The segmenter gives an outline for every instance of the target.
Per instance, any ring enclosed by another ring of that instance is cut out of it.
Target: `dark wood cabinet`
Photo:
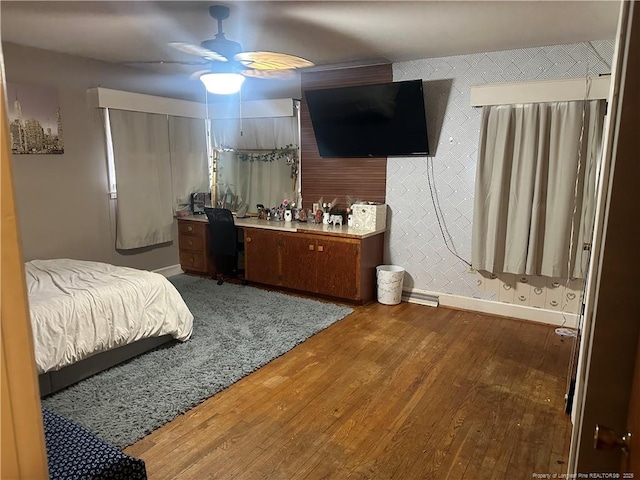
[[[282,286],[298,290],[315,293],[316,279],[316,240],[312,235],[293,233],[280,233],[279,236],[281,244],[281,258]]]
[[[304,292],[356,301],[363,303],[375,299],[375,267],[382,263],[383,243],[383,233],[362,239],[358,238],[346,238],[321,234],[284,232],[245,228],[246,279],[252,282],[284,287]]]
[[[244,257],[245,279],[251,282],[363,303],[376,299],[375,267],[383,262],[383,232],[363,238],[347,235],[284,231],[240,225],[244,236]],[[180,266],[187,273],[205,276],[214,276],[216,271],[215,259],[209,257],[208,236],[208,222],[194,218],[178,220]]]
[[[182,269],[188,273],[193,273],[201,275],[208,275],[210,272],[210,268],[208,256],[208,247],[207,222],[184,220],[178,219],[179,250],[180,264]]]
[[[244,230],[245,278],[250,281],[277,286],[281,285],[282,278],[280,268],[280,257],[281,253],[279,237],[276,232],[264,229],[256,229],[248,228]]]
[[[316,272],[316,293],[343,298],[356,299],[361,299],[361,288],[359,280],[360,274],[360,264],[359,253],[361,241],[350,239],[331,239],[327,237],[317,239]]]
[[[340,298],[359,299],[358,268],[358,258],[360,241],[352,239],[333,239],[327,236],[292,233],[280,233],[282,244],[281,250],[282,258],[282,285],[289,288]]]

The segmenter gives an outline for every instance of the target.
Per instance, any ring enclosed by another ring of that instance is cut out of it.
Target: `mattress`
[[[146,271],[96,262],[67,259],[50,260],[33,260],[25,264],[25,270],[36,361],[39,374],[57,370],[101,352],[134,342],[141,339],[169,334],[177,340],[186,341],[192,336],[193,316],[175,287],[162,275]]]

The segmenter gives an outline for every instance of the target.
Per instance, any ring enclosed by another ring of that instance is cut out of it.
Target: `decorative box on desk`
[[[354,228],[361,230],[375,230],[384,229],[386,225],[387,204],[355,204],[352,206],[353,212],[353,220]]]

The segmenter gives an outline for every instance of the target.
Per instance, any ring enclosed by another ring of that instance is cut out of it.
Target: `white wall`
[[[470,86],[483,84],[586,76],[587,72],[591,74],[609,73],[614,45],[612,41],[591,41],[595,51],[586,43],[514,50],[393,63],[393,81],[424,79],[428,127],[437,197],[443,213],[446,227],[460,256],[470,261],[474,189],[481,110],[470,107]],[[427,183],[427,158],[388,158],[386,202],[390,205],[391,222],[387,262],[403,266],[407,271],[405,288],[465,297],[482,298],[567,312],[575,311],[579,300],[571,293],[580,292],[580,283],[553,285],[558,279],[524,278],[508,275],[488,281],[477,274],[468,272],[468,267],[447,250],[437,222]]]

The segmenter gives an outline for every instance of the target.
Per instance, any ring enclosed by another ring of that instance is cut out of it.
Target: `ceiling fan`
[[[303,58],[282,53],[263,51],[244,51],[240,43],[227,39],[223,31],[222,21],[229,17],[230,12],[229,7],[222,5],[213,5],[209,7],[209,15],[217,21],[217,33],[213,39],[205,40],[199,45],[172,41],[171,46],[185,53],[200,56],[204,61],[196,62],[170,62],[188,64],[207,65],[207,69],[196,72],[191,76],[198,76],[208,90],[213,93],[223,94],[236,93],[240,88],[245,77],[262,78],[289,78],[293,75],[294,70],[313,66],[313,63]]]

